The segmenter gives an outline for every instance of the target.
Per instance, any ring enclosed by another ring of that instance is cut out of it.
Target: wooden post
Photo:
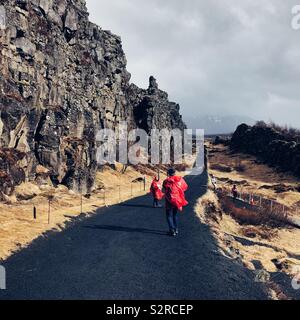
[[[131,182],[131,197],[133,197],[133,184]]]
[[[36,221],[37,217],[37,211],[35,205],[33,208],[33,217]]]
[[[80,196],[81,197],[80,200],[80,214],[84,213],[83,212],[83,199],[82,190]]]
[[[273,201],[271,199],[271,214],[273,211]]]
[[[119,184],[119,203],[121,203],[121,186]]]
[[[262,206],[262,197],[260,195],[259,205],[261,209]]]
[[[50,224],[51,220],[51,201],[49,197],[48,203],[49,201],[48,205],[49,203],[48,210],[48,224]]]
[[[146,177],[144,175],[144,182],[143,180],[144,186],[144,191],[146,191]]]
[[[106,207],[106,191],[104,189],[104,204]]]

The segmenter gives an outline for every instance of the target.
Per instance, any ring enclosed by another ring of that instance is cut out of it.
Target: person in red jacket
[[[159,178],[155,177],[151,184],[150,191],[153,196],[153,207],[158,208],[156,207],[160,207],[159,202],[163,197],[164,195],[162,191],[162,186],[160,181]]]
[[[164,181],[163,186],[165,193],[166,210],[167,220],[169,227],[171,237],[172,236],[177,236],[179,232],[178,225],[178,211],[182,211],[184,206],[188,205],[188,202],[186,201],[184,192],[188,189],[188,185],[183,178],[175,175],[175,169],[168,169],[168,178]]]

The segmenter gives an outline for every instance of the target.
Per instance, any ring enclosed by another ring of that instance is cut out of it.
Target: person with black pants
[[[166,204],[166,210],[167,220],[169,227],[169,231],[170,235],[175,236],[177,236],[179,233],[179,227],[178,222],[179,224],[178,213],[178,209],[174,207],[173,208],[170,204]]]
[[[178,211],[182,211],[184,206],[186,206],[188,203],[185,198],[184,192],[186,191],[188,187],[186,183],[183,178],[175,175],[175,169],[168,169],[168,177],[163,184],[163,188],[165,192],[166,214],[168,224],[169,228],[169,235],[176,237],[179,233],[179,216]]]

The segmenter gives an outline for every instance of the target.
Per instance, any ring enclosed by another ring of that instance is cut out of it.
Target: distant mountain
[[[241,123],[245,123],[249,125],[255,125],[255,120],[249,117],[243,116],[224,116],[204,115],[202,116],[200,115],[193,117],[188,117],[190,116],[183,117],[189,129],[204,129],[206,135],[215,134],[227,134],[232,133],[236,130],[237,126],[241,124]]]

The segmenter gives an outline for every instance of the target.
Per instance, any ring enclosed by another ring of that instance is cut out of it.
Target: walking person
[[[217,180],[214,175],[211,175],[211,181],[215,192],[217,189]]]
[[[151,184],[150,191],[153,197],[153,207],[155,208],[160,207],[159,202],[163,197],[164,195],[162,191],[162,186],[160,181],[158,177],[155,177]]]
[[[238,197],[238,192],[237,187],[235,184],[232,189],[232,195],[235,201]]]
[[[167,220],[169,228],[170,235],[175,237],[179,234],[178,215],[178,211],[182,211],[184,206],[185,206],[189,203],[186,201],[184,192],[188,189],[188,185],[183,178],[175,175],[176,173],[174,169],[168,169],[168,178],[164,181],[163,185],[163,189],[165,192],[166,212]]]

